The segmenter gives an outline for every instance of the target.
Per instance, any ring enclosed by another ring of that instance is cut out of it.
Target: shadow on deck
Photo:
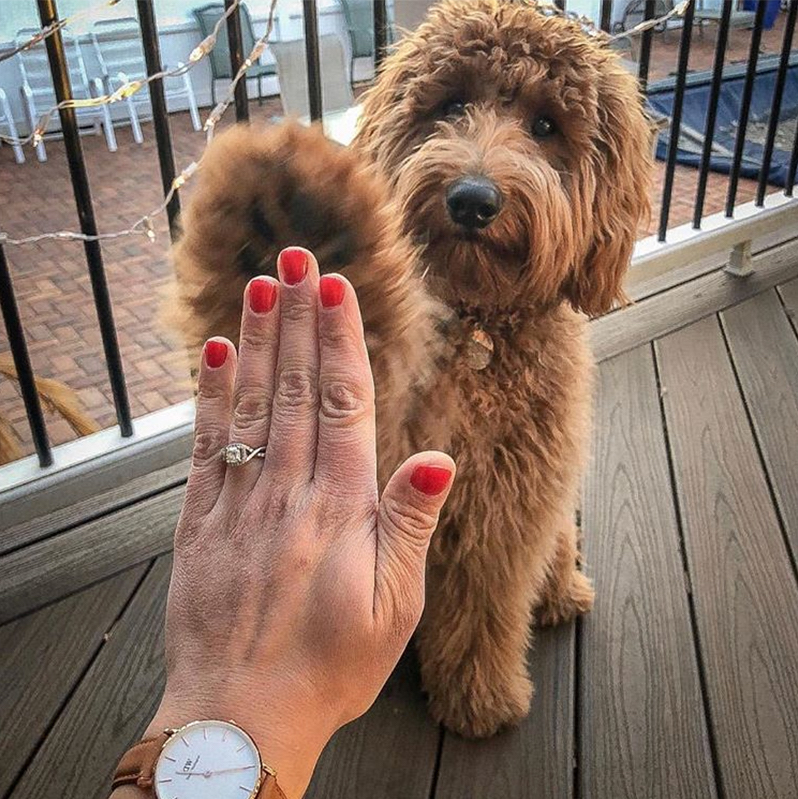
[[[798,271],[793,242],[765,249],[757,258],[757,274],[743,281],[714,270],[641,297],[637,305],[592,323],[592,336],[600,364],[592,461],[584,483],[582,514],[586,568],[598,587],[595,611],[577,624],[540,632],[529,662],[538,695],[524,724],[485,742],[467,742],[439,729],[427,716],[412,656],[403,660],[370,713],[338,734],[322,758],[309,798],[482,799],[581,797],[585,799],[732,797],[766,799],[798,797],[798,587],[795,568],[798,540]],[[109,775],[119,756],[139,734],[156,705],[163,678],[160,631],[170,568],[168,549],[182,494],[184,463],[130,482],[120,489],[0,533],[0,719],[0,797],[106,798]]]

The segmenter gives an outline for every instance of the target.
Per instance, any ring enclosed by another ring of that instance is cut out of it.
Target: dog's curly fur
[[[423,681],[434,717],[465,736],[486,736],[526,715],[533,689],[525,667],[531,620],[553,625],[591,608],[593,588],[577,567],[577,531],[573,519],[589,423],[592,369],[583,314],[600,314],[624,299],[622,284],[641,217],[646,214],[651,141],[636,82],[609,49],[586,35],[576,23],[509,0],[444,0],[387,60],[377,82],[364,99],[361,129],[351,150],[337,149],[315,132],[288,125],[257,135],[247,129],[224,134],[209,152],[197,196],[185,216],[185,235],[175,251],[178,280],[177,322],[193,347],[214,332],[235,338],[243,286],[249,277],[272,268],[279,247],[299,243],[314,249],[324,270],[342,270],[354,283],[361,302],[378,393],[381,471],[384,476],[411,450],[430,447],[448,450],[458,463],[458,477],[430,550],[427,586],[427,605],[417,636]],[[448,217],[443,193],[457,177],[477,174],[491,179],[505,199],[500,214],[486,229],[464,236]],[[488,367],[476,371],[468,355],[477,329],[492,339],[494,351]],[[542,116],[554,123],[552,135],[539,135],[534,121]]]

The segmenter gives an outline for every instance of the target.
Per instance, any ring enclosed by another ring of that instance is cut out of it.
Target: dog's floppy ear
[[[616,302],[624,303],[628,300],[623,289],[623,279],[630,261],[640,223],[650,215],[650,205],[648,193],[652,166],[652,128],[644,111],[636,80],[619,67],[610,64],[603,73],[599,96],[599,132],[591,167],[595,184],[586,255],[575,268],[566,286],[566,295],[573,306],[590,316],[600,315],[611,309]]]

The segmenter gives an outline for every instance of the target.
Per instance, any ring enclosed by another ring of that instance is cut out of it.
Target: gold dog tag
[[[491,362],[494,350],[494,344],[490,335],[482,329],[477,327],[473,331],[467,345],[466,360],[470,368],[480,371],[486,368]]]

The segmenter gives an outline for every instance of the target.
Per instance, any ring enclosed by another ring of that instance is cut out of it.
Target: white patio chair
[[[128,82],[148,78],[138,21],[131,17],[96,21],[92,27],[92,39],[97,59],[101,67],[103,82],[108,93],[112,92]],[[164,91],[167,101],[182,98],[187,100],[194,130],[199,131],[202,126],[190,76],[187,72],[181,76],[164,80]],[[140,144],[144,141],[139,119],[153,117],[148,88],[146,87],[125,99],[135,141]],[[183,67],[179,61],[173,68]],[[171,66],[164,65],[165,70]]]
[[[281,100],[285,115],[305,116],[309,114],[308,84],[304,39],[284,42],[275,42],[268,45],[276,60]],[[320,70],[322,85],[322,105],[324,113],[345,109],[355,104],[351,87],[345,47],[340,38],[333,33],[319,37],[320,63]]]
[[[7,135],[16,141],[19,138],[16,126],[7,96],[2,88],[0,88],[0,130],[4,127],[8,130]],[[15,143],[11,145],[17,163],[21,164],[25,162],[25,157],[22,148],[19,144]]]
[[[24,106],[31,131],[35,128],[41,116],[57,104],[45,46],[40,46],[24,50],[16,55],[21,77],[21,92]],[[89,99],[103,94],[102,83],[97,79],[89,80],[78,41],[66,31],[62,33],[73,97],[77,99]],[[76,108],[75,112],[79,126],[92,125],[96,135],[103,129],[109,151],[116,152],[117,145],[108,105],[91,108]],[[37,33],[39,29],[24,29],[17,32],[15,43],[18,47]],[[36,146],[38,160],[43,162],[47,159],[44,141]],[[59,124],[59,119],[57,114],[50,119],[50,124]]]

